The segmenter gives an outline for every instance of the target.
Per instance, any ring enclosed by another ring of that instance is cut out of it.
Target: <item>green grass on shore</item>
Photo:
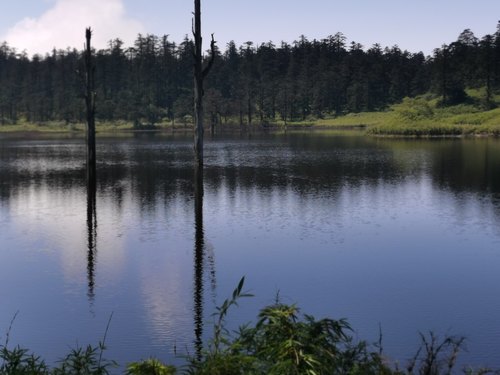
[[[384,111],[355,113],[350,113],[346,115],[307,121],[308,126],[319,127],[339,128],[352,127],[365,127],[367,134],[390,136],[450,136],[473,135],[487,135],[500,136],[500,95],[495,96],[492,102],[494,108],[487,110],[484,101],[484,90],[480,89],[466,90],[469,98],[469,103],[446,107],[439,106],[439,99],[430,95],[426,95],[415,98],[406,98],[400,103],[393,105]],[[291,128],[303,126],[304,122],[296,122],[287,124]]]
[[[361,127],[366,129],[366,134],[381,136],[450,136],[479,135],[500,136],[500,95],[496,95],[487,107],[484,102],[484,89],[471,89],[466,91],[469,99],[467,103],[446,107],[439,106],[439,98],[429,94],[413,98],[405,98],[401,103],[395,104],[383,111],[372,112],[352,113],[340,116],[331,116],[319,119],[315,118],[309,118],[303,121],[286,122],[286,129],[319,128],[341,129]],[[52,122],[36,124],[20,120],[16,125],[0,125],[0,133],[11,132],[85,132],[85,124],[81,123],[73,124],[67,124],[63,122]],[[130,121],[101,122],[97,121],[96,127],[98,133],[107,133],[137,130]],[[156,125],[156,129],[163,130],[167,129],[173,130],[171,123],[165,122]],[[268,128],[285,128],[285,122],[277,121],[269,124]],[[179,129],[191,128],[190,124],[179,124],[174,128]],[[226,124],[224,128],[228,129],[239,126]]]
[[[34,133],[38,132],[43,133],[69,133],[67,132],[81,133],[85,132],[86,127],[85,123],[67,123],[60,121],[52,121],[40,123],[31,123],[21,119],[18,123],[12,124],[0,125],[0,133],[23,132],[29,132]],[[96,121],[96,128],[97,132],[102,132],[104,133],[109,132],[126,131],[135,130],[132,122],[125,121],[121,121],[108,122]]]
[[[480,104],[461,104],[456,106],[446,107],[440,107],[436,104],[436,100],[431,100],[424,98],[418,98],[412,99],[406,98],[403,102],[392,107],[392,111],[387,114],[387,118],[382,123],[374,124],[368,128],[368,133],[376,135],[428,136],[461,135],[492,135],[496,136],[500,135],[500,108],[488,109],[482,109]]]

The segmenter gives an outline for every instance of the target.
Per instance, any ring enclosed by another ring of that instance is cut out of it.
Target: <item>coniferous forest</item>
[[[367,48],[355,42],[347,43],[347,38],[340,32],[320,40],[309,40],[303,35],[292,43],[276,45],[271,42],[258,45],[248,42],[239,47],[230,41],[222,51],[221,46],[216,47],[214,64],[205,86],[205,116],[211,125],[230,123],[239,124],[265,124],[275,121],[297,121],[356,112],[382,110],[406,97],[412,97],[430,92],[439,97],[442,105],[450,105],[468,101],[465,88],[486,87],[485,105],[493,105],[489,98],[500,89],[500,22],[495,33],[478,38],[468,29],[464,30],[453,43],[436,48],[431,56],[402,50],[398,46],[384,47],[377,44]],[[126,47],[120,39],[110,41],[107,49],[95,51],[96,60],[97,120],[102,121],[126,121],[138,125],[152,125],[162,122],[188,123],[192,121],[193,101],[192,71],[193,67],[193,41],[186,38],[180,43],[169,40],[167,36],[139,35],[132,47]],[[36,55],[31,57],[3,43],[0,48],[0,124],[15,124],[23,122],[41,123],[55,121],[67,123],[85,122],[85,111],[83,98],[82,61],[83,52],[75,49],[54,50],[44,56]]]

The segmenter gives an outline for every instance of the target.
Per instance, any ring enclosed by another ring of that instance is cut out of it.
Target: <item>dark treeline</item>
[[[432,56],[404,51],[397,46],[384,48],[377,44],[367,49],[355,42],[348,44],[345,35],[338,33],[321,40],[309,40],[303,36],[291,44],[283,42],[278,46],[270,42],[255,46],[250,41],[239,47],[230,41],[223,52],[216,48],[213,69],[207,79],[205,93],[205,115],[209,123],[213,125],[230,122],[242,124],[264,124],[278,120],[293,121],[355,112],[381,110],[405,97],[411,97],[429,92],[439,96],[443,105],[468,101],[465,88],[486,87],[485,104],[491,105],[492,94],[500,89],[500,22],[496,32],[478,39],[469,29],[464,30],[455,42],[436,49]],[[167,36],[139,35],[132,47],[126,49],[120,39],[111,40],[107,49],[96,51],[97,119],[101,121],[126,120],[137,125],[154,124],[164,121],[192,122],[193,108],[193,42],[187,38],[179,44],[169,40]],[[49,54],[30,58],[3,43],[0,47],[0,124],[14,124],[23,121],[38,123],[57,121],[68,123],[85,122],[84,90],[81,78],[83,51],[74,50],[54,50]]]

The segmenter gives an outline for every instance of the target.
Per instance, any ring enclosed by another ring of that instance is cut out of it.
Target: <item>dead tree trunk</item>
[[[208,74],[212,66],[215,55],[215,42],[212,33],[211,48],[211,57],[207,66],[203,68],[202,42],[201,27],[201,7],[200,0],[194,0],[194,6],[195,4],[193,34],[195,43],[194,58],[194,102],[195,120],[194,139],[195,159],[198,166],[203,166],[203,138],[204,132],[203,119],[204,115],[203,106],[203,97],[204,93],[203,86],[203,81]]]
[[[85,96],[87,120],[87,132],[86,136],[87,146],[87,178],[90,180],[95,179],[96,158],[95,125],[95,83],[94,79],[95,67],[92,60],[91,40],[92,32],[90,28],[86,28],[86,37],[85,52],[84,56],[85,60]]]
[[[84,56],[85,72],[84,82],[85,86],[85,95],[87,122],[87,131],[86,135],[87,149],[87,217],[88,241],[87,270],[88,284],[88,294],[89,302],[93,305],[94,295],[94,280],[96,247],[96,233],[97,229],[96,214],[96,156],[95,133],[95,84],[94,77],[95,69],[92,59],[91,41],[92,31],[88,27],[85,34],[86,40]]]

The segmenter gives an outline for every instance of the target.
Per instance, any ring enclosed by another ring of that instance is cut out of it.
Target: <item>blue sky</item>
[[[496,0],[348,0],[344,1],[326,0],[202,0],[203,12],[203,28],[207,41],[212,31],[222,50],[230,39],[239,45],[247,41],[258,43],[271,41],[278,44],[283,40],[291,43],[303,34],[310,39],[320,39],[339,31],[345,34],[349,42],[354,40],[368,47],[377,42],[385,46],[397,45],[412,52],[422,51],[430,55],[433,49],[455,40],[461,31],[468,27],[479,37],[495,32],[497,23],[500,18],[500,1]],[[103,48],[108,40],[119,36],[129,46],[138,33],[169,34],[171,40],[179,42],[190,33],[193,1],[189,0],[16,0],[2,7],[0,14],[0,41],[6,41],[19,51],[26,50],[31,54],[48,52],[53,48],[82,47],[85,26],[92,26],[95,31],[94,42],[98,48]]]

